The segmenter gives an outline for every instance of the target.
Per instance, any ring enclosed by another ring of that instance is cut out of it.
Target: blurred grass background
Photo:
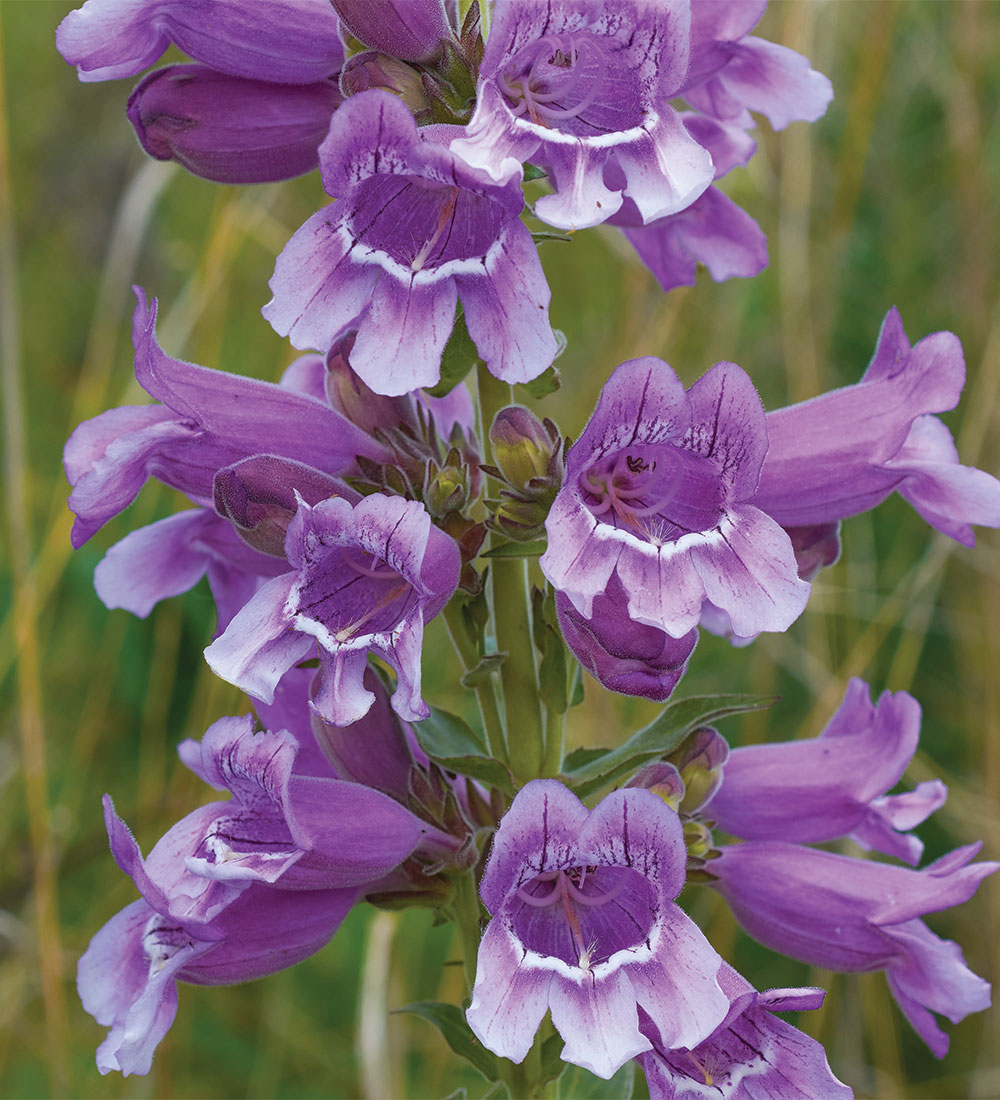
[[[104,1032],[80,1008],[73,986],[76,961],[93,933],[135,894],[109,858],[98,799],[108,790],[144,848],[209,794],[176,760],[175,745],[221,715],[248,709],[237,691],[211,678],[199,653],[210,638],[215,612],[206,586],[157,608],[146,622],[103,608],[92,591],[91,572],[108,546],[130,530],[180,506],[170,492],[150,484],[133,509],[73,554],[60,449],[72,426],[112,405],[142,400],[132,375],[129,329],[134,281],[162,300],[160,342],[173,355],[274,380],[294,353],[259,316],[274,258],[290,234],[324,199],[316,174],[280,187],[224,188],[143,159],[123,115],[128,82],[83,86],[54,50],[53,29],[72,5],[61,0],[5,0],[0,5],[0,315],[5,417],[3,616],[0,650],[4,715],[0,760],[0,1096],[437,1097],[476,1083],[424,1021],[384,1013],[411,1000],[458,997],[457,949],[425,913],[352,914],[327,950],[291,971],[244,987],[181,990],[179,1015],[147,1078],[99,1077],[92,1055]],[[539,406],[576,436],[607,374],[622,359],[661,354],[689,384],[719,358],[742,364],[771,408],[860,378],[887,307],[897,304],[912,341],[943,327],[961,335],[970,372],[961,411],[948,417],[964,461],[996,473],[1000,334],[996,229],[1000,175],[1000,4],[973,0],[793,0],[770,5],[761,33],[807,54],[834,82],[836,97],[825,119],[775,134],[761,121],[758,156],[725,187],[764,227],[773,263],[760,278],[662,293],[614,232],[592,231],[543,247],[555,324],[569,335],[561,391]],[[950,801],[922,831],[930,857],[982,836],[988,858],[1000,856],[1000,686],[1000,540],[989,531],[970,552],[931,532],[899,498],[845,524],[843,559],[818,579],[809,608],[791,630],[739,651],[704,635],[679,693],[742,690],[780,693],[781,705],[723,728],[734,743],[815,735],[834,709],[851,674],[881,689],[912,690],[924,706],[923,742],[905,784],[941,775],[950,787]],[[864,1098],[1000,1096],[1000,1016],[980,1013],[952,1029],[952,1054],[941,1064],[928,1054],[891,1003],[882,975],[834,977],[779,958],[747,941],[708,891],[684,899],[717,947],[759,987],[815,982],[829,986],[827,1006],[799,1023],[826,1044],[833,1069]],[[971,904],[929,920],[936,932],[959,941],[976,972],[994,975],[1000,892],[989,880]],[[586,705],[571,714],[576,743],[612,744],[652,716],[652,706],[612,695],[588,681]],[[435,622],[427,637],[428,698],[457,707],[444,630]]]

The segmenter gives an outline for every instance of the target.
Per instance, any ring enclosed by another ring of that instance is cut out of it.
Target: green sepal
[[[394,1011],[416,1015],[434,1024],[453,1051],[468,1061],[490,1082],[500,1080],[499,1062],[496,1056],[482,1045],[470,1028],[461,1009],[450,1003],[425,1001],[412,1003]]]
[[[584,798],[674,749],[694,730],[732,715],[765,709],[777,702],[777,697],[746,694],[729,694],[685,698],[668,704],[654,721],[636,733],[623,744],[565,774],[563,779],[579,797]]]
[[[456,314],[453,329],[442,354],[440,380],[432,387],[424,389],[429,396],[437,398],[446,396],[463,380],[479,361],[478,351],[468,332],[461,302],[456,306]]]
[[[561,386],[561,379],[559,371],[553,366],[549,366],[544,372],[534,379],[528,382],[518,384],[519,388],[525,390],[532,399],[541,399],[557,391]]]
[[[466,688],[475,688],[486,682],[492,674],[496,672],[507,658],[507,653],[490,653],[481,658],[477,664],[463,675],[460,680],[461,685]]]
[[[502,762],[488,755],[485,745],[477,733],[460,717],[431,705],[429,718],[413,724],[413,729],[422,748],[432,760],[445,769],[477,779],[510,794],[515,793],[511,773]]]
[[[547,545],[547,539],[537,539],[526,542],[521,542],[513,540],[503,542],[493,546],[488,550],[482,553],[479,557],[488,558],[520,558],[539,557],[545,552]]]
[[[559,241],[568,242],[572,241],[572,235],[565,233],[546,231],[533,231],[531,235],[536,244],[542,243],[546,241]]]
[[[547,178],[548,174],[547,170],[539,166],[526,161],[523,165],[523,182],[530,182],[542,178]]]

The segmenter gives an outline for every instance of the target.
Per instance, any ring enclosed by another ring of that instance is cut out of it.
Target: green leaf
[[[670,703],[651,724],[639,731],[621,746],[566,773],[565,780],[578,796],[583,798],[670,751],[696,729],[732,715],[765,709],[777,702],[777,697],[741,694],[690,697]]]
[[[608,754],[610,750],[603,748],[580,747],[566,755],[563,765],[563,772],[568,773],[579,769]]]
[[[539,166],[526,161],[523,165],[523,178],[524,182],[528,182],[542,178],[546,178],[548,174],[547,170]]]
[[[536,244],[551,240],[558,241],[568,242],[572,241],[572,235],[565,233],[542,231],[536,231],[531,233],[532,238]]]
[[[442,354],[440,380],[436,385],[424,391],[432,397],[442,397],[447,395],[462,381],[478,361],[478,351],[468,332],[461,303],[456,308],[456,315],[453,329]]]
[[[514,787],[511,773],[502,762],[488,755],[485,745],[476,732],[460,717],[432,706],[428,718],[412,725],[421,746],[430,758],[444,768],[479,780],[508,793],[513,793]]]
[[[547,539],[537,539],[526,542],[508,541],[497,544],[479,556],[486,558],[524,558],[541,556],[545,551],[547,544]]]
[[[483,1046],[472,1032],[461,1009],[456,1005],[440,1002],[414,1002],[395,1011],[414,1014],[434,1024],[454,1052],[468,1060],[488,1081],[497,1081],[500,1077],[497,1057]]]
[[[491,653],[481,658],[478,663],[461,677],[460,682],[465,688],[474,688],[485,682],[495,672],[499,669],[507,657],[507,653]]]
[[[569,705],[571,708],[582,704],[584,700],[584,691],[583,670],[579,663],[576,663],[574,671],[570,691]]]
[[[635,1062],[629,1059],[609,1080],[602,1079],[579,1066],[569,1065],[558,1081],[558,1096],[567,1100],[630,1100],[633,1094],[635,1079]]]

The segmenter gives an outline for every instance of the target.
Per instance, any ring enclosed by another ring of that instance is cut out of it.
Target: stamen
[[[437,224],[432,234],[417,253],[410,266],[415,273],[421,270],[432,250],[440,239],[453,217],[457,202],[458,194],[458,188],[452,188],[451,193],[439,212]]]

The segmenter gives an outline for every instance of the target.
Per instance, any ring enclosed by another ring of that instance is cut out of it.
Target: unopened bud
[[[499,411],[489,432],[495,461],[506,479],[514,488],[525,489],[533,479],[546,479],[550,472],[550,462],[559,445],[558,434],[554,440],[544,424],[527,409],[521,406],[510,406]]]
[[[387,54],[371,50],[350,57],[340,74],[340,88],[346,98],[374,88],[383,89],[400,97],[409,108],[419,123],[425,115],[429,118],[430,104],[419,72],[405,62]]]
[[[417,418],[412,397],[408,394],[395,397],[377,394],[350,367],[350,357],[357,335],[355,330],[350,330],[337,339],[327,356],[326,394],[331,406],[368,434],[373,435],[378,431],[387,432],[402,426],[417,427]]]
[[[675,753],[671,754],[671,761],[677,766],[685,785],[685,795],[680,808],[682,812],[692,813],[708,801],[722,782],[723,767],[729,753],[728,743],[716,730],[710,727],[702,727],[690,735]]]
[[[684,784],[676,768],[669,763],[658,761],[645,766],[626,783],[626,787],[639,787],[648,789],[659,796],[674,812],[678,810],[684,795]]]
[[[318,148],[328,133],[332,113],[343,100],[335,80],[299,85],[279,84],[227,75],[200,64],[179,64],[156,69],[135,87],[128,101],[127,114],[145,151],[156,159],[176,161],[196,176],[227,184],[265,183],[293,178],[317,167]]]
[[[468,471],[464,466],[449,464],[440,469],[434,469],[429,463],[423,493],[424,504],[431,516],[435,518],[443,517],[451,512],[463,510],[469,498],[469,478]]]
[[[705,858],[712,849],[714,842],[711,830],[701,822],[689,821],[683,824],[683,834],[688,857]]]
[[[442,41],[453,37],[443,0],[330,0],[342,24],[354,38],[365,45],[394,57],[408,61],[427,62],[440,55]]]

